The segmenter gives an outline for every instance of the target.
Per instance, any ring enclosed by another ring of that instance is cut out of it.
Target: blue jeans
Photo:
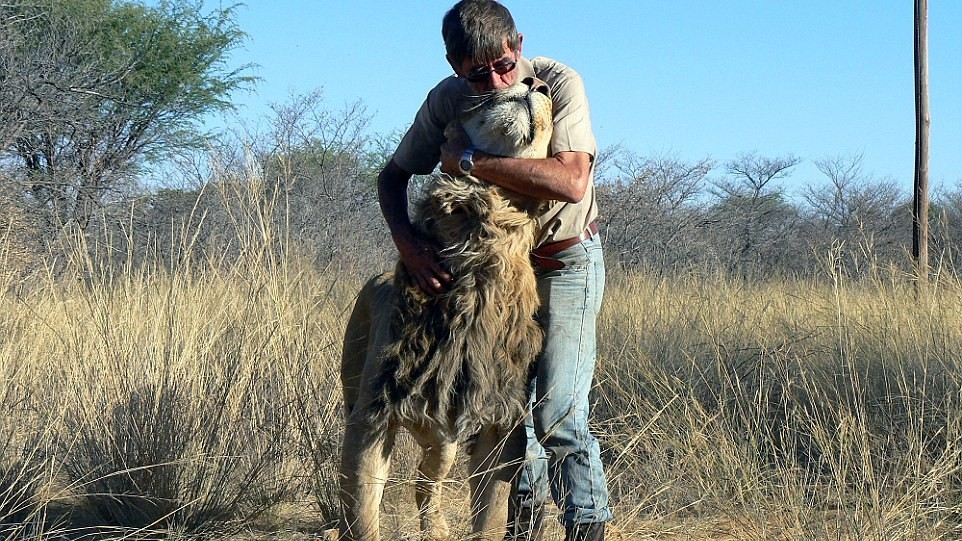
[[[532,380],[530,410],[525,422],[527,445],[525,462],[517,481],[517,502],[524,507],[543,505],[547,500],[549,487],[552,498],[563,514],[561,520],[567,526],[585,523],[610,521],[612,515],[608,505],[608,490],[600,456],[599,444],[588,428],[589,398],[596,358],[596,321],[604,290],[605,272],[600,239],[596,236],[559,253],[554,257],[566,264],[564,269],[538,272],[538,289],[542,305],[537,316],[545,331],[544,349],[535,366]]]

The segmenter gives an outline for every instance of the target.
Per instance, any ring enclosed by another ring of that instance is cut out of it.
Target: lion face
[[[419,202],[415,221],[422,232],[442,246],[445,255],[464,250],[464,246],[482,239],[493,239],[513,235],[533,243],[536,225],[533,219],[544,209],[543,201],[519,195],[470,175],[454,177],[442,174],[434,177],[425,187],[426,197]],[[543,158],[548,156],[553,125],[552,104],[546,84],[536,79],[528,78],[512,86],[474,97],[462,106],[461,125],[477,149],[490,154],[522,158]]]
[[[472,143],[479,149],[490,154],[505,156],[531,158],[547,158],[552,129],[552,105],[547,86],[542,82],[531,77],[525,80],[505,89],[491,92],[476,98],[476,102],[467,107],[461,122]]]

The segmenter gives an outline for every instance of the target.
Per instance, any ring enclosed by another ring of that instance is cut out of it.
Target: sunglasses
[[[491,67],[478,67],[471,70],[467,74],[466,79],[471,82],[476,83],[482,82],[487,80],[493,72],[499,75],[504,75],[510,72],[516,67],[517,63],[516,61],[507,61],[495,64]]]

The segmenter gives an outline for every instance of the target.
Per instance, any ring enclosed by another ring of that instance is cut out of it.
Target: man
[[[528,446],[525,464],[516,482],[516,495],[512,500],[508,539],[540,539],[548,485],[566,528],[566,541],[604,540],[605,523],[612,519],[598,442],[588,431],[589,396],[596,355],[595,325],[604,286],[604,263],[594,220],[598,213],[594,194],[593,173],[597,151],[582,80],[575,71],[548,58],[526,59],[521,55],[523,36],[518,33],[508,9],[493,0],[462,0],[444,16],[442,30],[448,61],[456,74],[433,87],[378,181],[379,202],[403,263],[420,288],[431,296],[443,293],[452,282],[430,243],[418,237],[408,217],[407,187],[412,174],[430,174],[439,163],[442,172],[453,175],[472,174],[526,196],[551,201],[549,208],[540,218],[539,248],[532,255],[538,269],[538,287],[542,305],[538,316],[546,334],[543,352],[537,361],[531,384],[533,405],[525,426]],[[554,109],[554,129],[550,157],[543,159],[519,159],[489,155],[472,149],[463,131],[444,129],[457,118],[460,98],[503,89],[534,76],[549,85]]]

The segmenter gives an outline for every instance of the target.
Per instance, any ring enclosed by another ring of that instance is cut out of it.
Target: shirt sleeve
[[[429,92],[417,113],[413,123],[403,137],[393,156],[394,162],[405,171],[414,174],[431,174],[440,161],[440,148],[444,141],[444,130],[448,123],[455,118],[456,104],[460,94],[459,90],[461,82],[452,77],[441,82]]]
[[[544,79],[548,83],[551,90],[554,112],[554,129],[551,144],[551,153],[570,151],[586,152],[594,158],[597,153],[597,144],[591,128],[590,113],[584,83],[580,75],[570,68],[554,64],[547,68]]]

